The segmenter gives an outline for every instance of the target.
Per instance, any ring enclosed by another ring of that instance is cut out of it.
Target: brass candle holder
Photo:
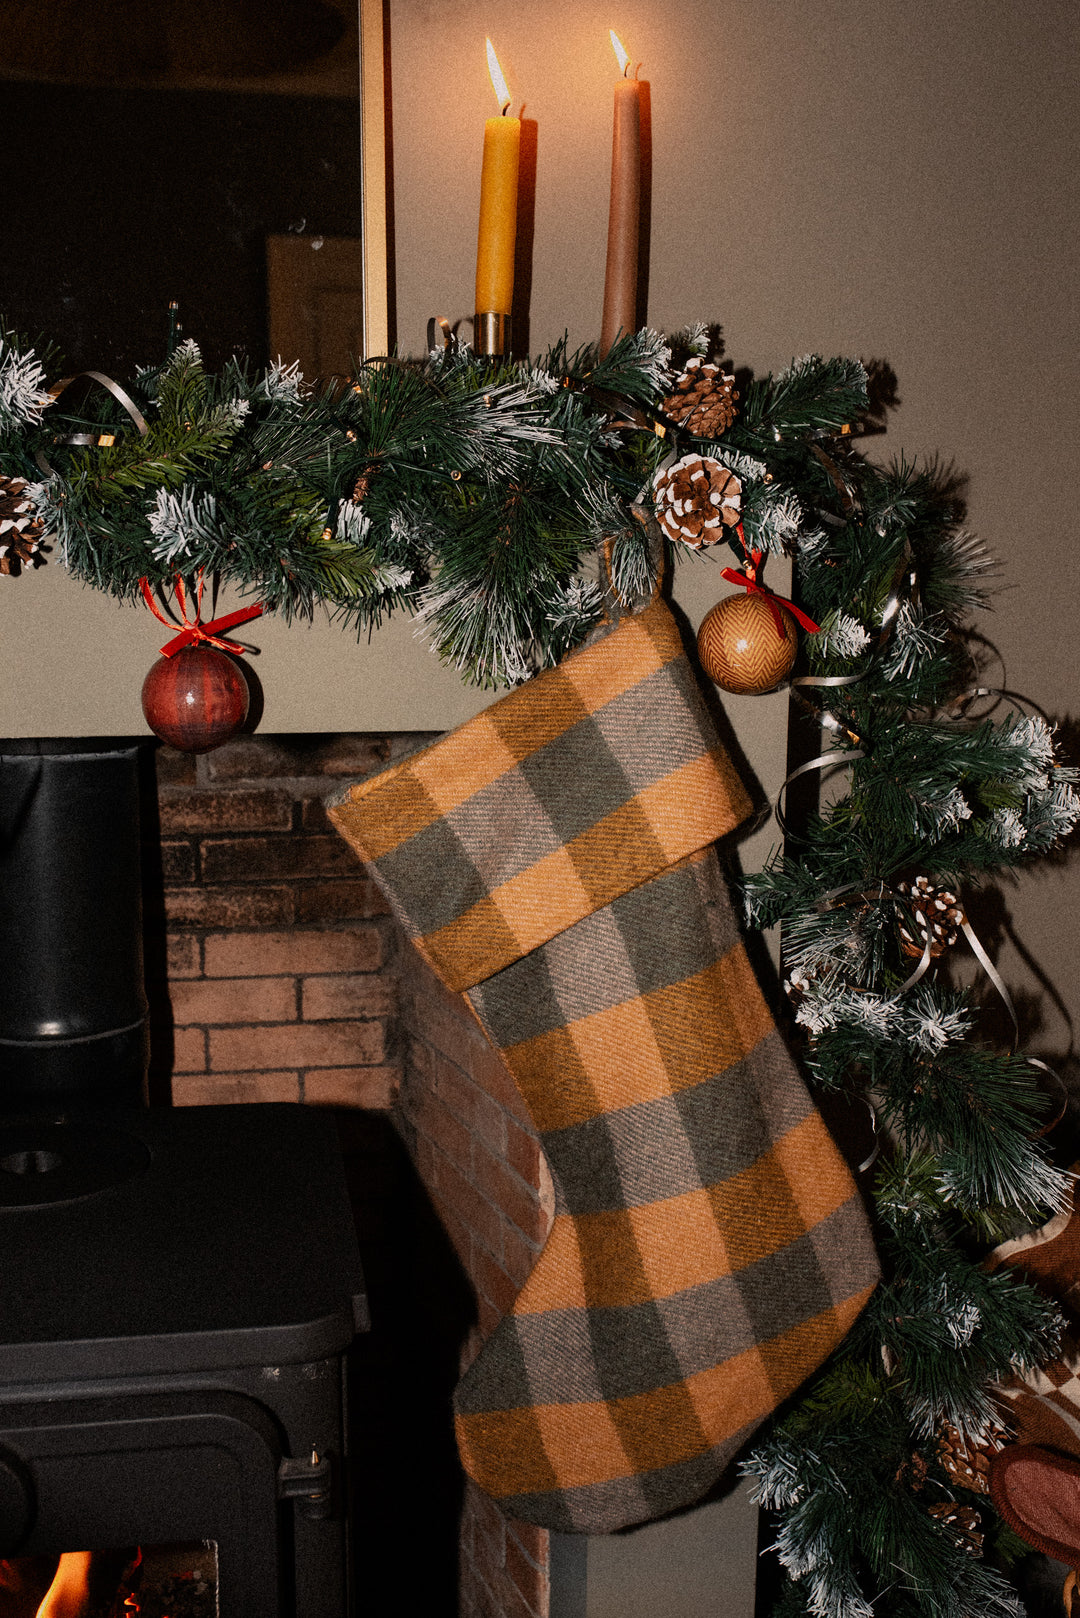
[[[477,354],[488,357],[497,357],[506,355],[510,352],[511,316],[507,313],[486,311],[476,313],[474,319],[474,350]]]

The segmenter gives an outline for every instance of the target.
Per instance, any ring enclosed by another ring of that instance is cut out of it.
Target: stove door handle
[[[333,1471],[330,1456],[320,1456],[313,1447],[310,1458],[283,1458],[279,1465],[277,1475],[278,1498],[295,1500],[299,1511],[311,1519],[327,1519],[333,1514]]]

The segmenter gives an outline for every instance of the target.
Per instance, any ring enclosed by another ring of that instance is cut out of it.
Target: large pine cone
[[[717,365],[693,358],[675,382],[673,391],[662,402],[663,411],[681,426],[699,438],[715,438],[724,432],[735,420],[738,395],[734,387],[734,378],[721,372]]]
[[[738,524],[741,513],[741,483],[734,473],[714,459],[692,453],[684,456],[668,468],[659,470],[653,480],[653,493],[658,521],[668,537],[697,549],[716,543],[725,537],[725,530]]]
[[[39,549],[45,535],[45,521],[36,515],[26,493],[29,487],[25,479],[0,474],[0,574],[18,574],[22,565],[29,563]]]
[[[990,1464],[992,1455],[1009,1439],[1004,1427],[997,1423],[992,1423],[984,1443],[971,1445],[953,1425],[944,1422],[937,1435],[937,1452],[938,1458],[951,1483],[976,1494],[990,1495]]]

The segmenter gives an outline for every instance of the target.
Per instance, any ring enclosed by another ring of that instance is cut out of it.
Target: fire
[[[85,1618],[90,1602],[90,1574],[93,1552],[65,1552],[60,1557],[56,1574],[37,1610],[35,1618]]]
[[[499,104],[501,112],[505,113],[511,101],[511,96],[491,41],[488,37],[486,43],[488,66],[491,82]]]
[[[609,36],[619,64],[620,72],[625,75],[630,59],[629,54],[625,49],[615,31],[610,29]]]
[[[141,1609],[133,1586],[143,1558],[141,1547],[100,1552],[66,1552],[58,1556],[38,1555],[0,1559],[0,1613],[11,1618],[83,1618],[103,1610],[104,1600],[110,1613],[123,1611],[125,1618],[135,1618]]]

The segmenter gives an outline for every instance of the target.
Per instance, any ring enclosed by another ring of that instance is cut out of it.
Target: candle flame
[[[615,31],[612,28],[609,32],[611,43],[619,64],[620,72],[625,74],[630,59],[629,54],[625,49]]]
[[[494,50],[491,40],[487,37],[486,46],[489,74],[501,111],[505,113],[511,101],[511,96]]]

